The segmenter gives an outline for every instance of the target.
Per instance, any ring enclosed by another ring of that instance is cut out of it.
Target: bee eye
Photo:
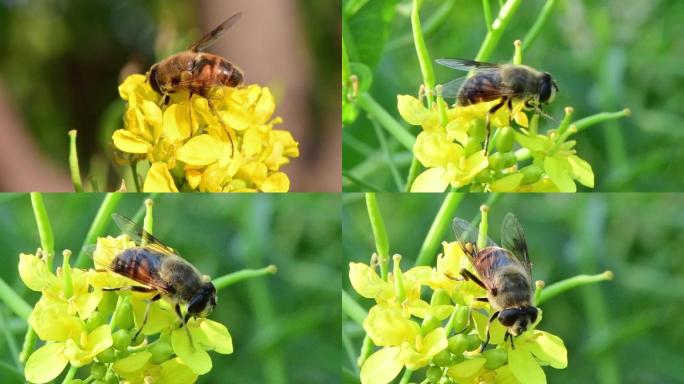
[[[536,320],[538,315],[538,311],[536,307],[529,307],[528,310],[529,316],[530,314],[530,323],[534,323]]]
[[[498,318],[502,325],[507,326],[505,327],[510,327],[514,324],[518,317],[518,310],[516,309],[506,309],[501,312],[498,316]]]
[[[551,82],[550,77],[545,76],[540,84],[539,91],[539,101],[540,103],[544,103],[548,101],[550,99],[552,91],[551,88]]]

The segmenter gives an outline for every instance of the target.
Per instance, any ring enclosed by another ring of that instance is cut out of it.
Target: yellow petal
[[[262,138],[260,132],[256,129],[250,128],[244,132],[242,144],[242,152],[246,157],[250,157],[255,156],[261,153],[262,149]]]
[[[115,372],[123,374],[130,374],[134,373],[143,369],[151,357],[153,355],[149,352],[145,351],[134,353],[115,362],[112,367]]]
[[[69,314],[66,302],[55,299],[50,299],[46,296],[42,296],[36,304],[30,316],[28,321],[42,341],[64,341],[71,338],[76,338],[80,336],[84,329],[84,323],[77,317]]]
[[[159,106],[155,102],[149,101],[144,101],[142,107],[144,115],[144,119],[148,129],[152,134],[153,140],[156,142],[159,138],[162,132],[162,112]]]
[[[54,379],[63,371],[69,360],[63,354],[65,347],[63,343],[48,343],[35,351],[31,354],[26,364],[24,371],[26,380],[32,383],[46,383]]]
[[[288,192],[290,187],[290,182],[288,177],[285,173],[281,172],[276,172],[268,177],[260,186],[260,190],[264,192]]]
[[[226,327],[222,324],[208,319],[201,319],[199,323],[201,330],[205,333],[213,348],[217,353],[227,354],[231,354],[233,350],[232,338]]]
[[[129,153],[143,154],[147,153],[150,148],[152,148],[151,144],[143,138],[127,130],[119,129],[114,132],[112,138],[115,147],[122,151]]]
[[[192,189],[197,189],[198,186],[201,180],[202,174],[202,172],[196,169],[186,169],[185,173],[186,179],[189,185]]]
[[[450,182],[446,178],[446,169],[439,167],[435,168],[430,168],[421,173],[414,181],[411,187],[411,192],[444,192]]]
[[[264,87],[261,91],[261,94],[259,98],[254,107],[254,112],[256,119],[255,123],[262,124],[266,122],[271,116],[275,110],[275,100],[268,87]]]
[[[20,260],[18,268],[20,276],[25,285],[34,291],[40,291],[49,286],[57,284],[59,283],[55,275],[50,272],[45,261],[42,258],[35,255],[22,253],[20,256]]]
[[[390,284],[382,280],[373,268],[363,263],[350,263],[349,279],[354,290],[362,296],[368,298],[375,298],[379,292],[388,288]]]
[[[176,159],[184,162],[187,164],[195,166],[206,166],[218,160],[222,155],[224,153],[230,150],[228,144],[208,134],[204,134],[194,137],[184,144],[176,153]]]
[[[190,384],[195,382],[198,377],[180,358],[177,357],[169,360],[161,364],[161,374],[158,382],[168,384]]]
[[[153,163],[147,173],[143,187],[143,192],[179,192],[166,165],[163,163],[156,162],[158,163]]]
[[[406,95],[398,95],[398,100],[397,107],[400,115],[405,121],[412,125],[421,125],[428,117],[430,113],[420,100],[412,96]]]
[[[190,120],[190,110],[188,104],[172,104],[163,112],[163,123],[164,137],[171,143],[179,141],[183,141],[190,137],[191,133]]]
[[[190,344],[190,339],[189,339],[185,328],[178,328],[171,332],[171,341],[175,354],[182,359],[195,374],[202,375],[210,371],[212,366],[212,362],[210,357],[206,351],[198,346],[193,333],[193,342],[194,346]]]
[[[383,384],[390,383],[399,373],[403,367],[403,364],[397,359],[399,352],[399,347],[392,347],[390,348],[383,348],[374,353],[365,361],[361,371],[361,380],[362,384]]]
[[[404,342],[413,343],[415,339],[420,333],[420,329],[417,323],[408,319],[403,317],[401,308],[393,308],[383,307],[376,305],[370,309],[368,316],[364,321],[363,327],[376,346],[397,346]]]

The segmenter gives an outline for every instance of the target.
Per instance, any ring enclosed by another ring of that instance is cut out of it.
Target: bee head
[[[163,94],[161,87],[159,83],[158,74],[158,65],[154,64],[147,73],[146,75],[146,79],[154,91],[160,94]]]
[[[188,304],[187,312],[189,316],[200,317],[208,317],[211,313],[216,305],[216,290],[213,284],[209,281],[206,281],[192,298]]]
[[[558,90],[558,86],[549,73],[543,73],[542,78],[539,84],[538,95],[539,93],[539,103],[542,104],[547,103],[553,101],[555,94]]]
[[[518,336],[527,330],[528,325],[533,323],[537,320],[538,311],[536,307],[527,306],[529,307],[511,308],[505,309],[499,313],[498,318],[502,325],[508,328],[509,333],[514,336]]]

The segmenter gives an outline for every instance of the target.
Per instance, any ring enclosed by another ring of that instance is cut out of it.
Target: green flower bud
[[[496,141],[496,149],[500,152],[509,152],[512,150],[515,139],[514,134],[513,128],[509,127],[504,127],[499,130],[498,135]]]
[[[448,294],[447,292],[442,289],[437,289],[433,294],[431,298],[430,304],[431,306],[446,305],[450,305],[451,303],[451,299]]]
[[[109,371],[105,377],[105,382],[108,384],[117,384],[121,382],[121,381],[117,374],[113,373],[115,372]]]
[[[114,348],[111,347],[101,352],[96,356],[98,361],[104,363],[110,363],[115,361],[116,359],[115,352]]]
[[[466,336],[462,334],[458,334],[453,336],[448,339],[448,349],[452,354],[457,355],[462,355],[468,348],[469,344],[468,340]]]
[[[489,168],[493,170],[499,170],[503,168],[504,167],[504,163],[502,158],[502,154],[499,152],[497,152],[492,154],[488,156],[489,164]]]
[[[441,325],[441,322],[436,318],[430,315],[429,315],[423,320],[421,328],[421,334],[426,335]]]
[[[486,132],[485,121],[482,119],[477,119],[471,125],[468,133],[472,139],[479,142],[483,142],[485,138]]]
[[[457,355],[453,354],[452,353],[451,358],[450,366],[453,365],[463,362],[465,360],[465,356],[463,354],[459,354]]]
[[[451,361],[451,355],[448,349],[444,349],[438,353],[433,357],[433,363],[437,365],[437,366],[444,367],[449,366]]]
[[[476,139],[472,137],[470,137],[464,148],[465,154],[467,156],[469,156],[476,152],[477,152],[483,149],[482,148],[481,140]]]
[[[107,323],[108,319],[108,317],[102,313],[98,311],[95,311],[86,322],[86,328],[88,332],[90,332],[96,328]]]
[[[488,183],[491,181],[492,177],[492,171],[489,169],[485,169],[481,171],[475,176],[475,182],[480,183]]]
[[[90,375],[97,379],[102,379],[106,376],[107,369],[106,365],[102,363],[93,363],[90,368]]]
[[[453,330],[457,332],[462,332],[469,324],[469,315],[470,311],[467,306],[460,306],[457,310],[454,316]]]
[[[120,360],[130,355],[130,352],[127,350],[115,350],[115,360]]]
[[[494,370],[505,364],[508,356],[506,351],[502,349],[489,349],[481,354],[486,358],[485,368],[490,370]]]
[[[528,166],[524,167],[519,171],[523,173],[524,177],[521,184],[531,184],[539,180],[543,172],[541,168],[533,164]]]
[[[467,350],[470,351],[476,350],[480,345],[481,341],[478,334],[477,333],[473,333],[466,336],[467,337],[468,345]]]
[[[512,152],[503,152],[502,155],[503,168],[507,168],[511,167],[517,163],[517,159],[514,153]]]
[[[431,366],[427,369],[426,376],[426,377],[430,383],[436,383],[441,379],[443,374],[442,369],[436,366]]]
[[[124,329],[120,329],[112,334],[113,346],[116,349],[122,351],[127,349],[131,344],[131,338],[132,336],[130,332]]]
[[[167,339],[160,339],[151,344],[147,350],[149,352],[152,354],[150,361],[154,364],[160,364],[169,359],[173,353],[173,349],[171,344]]]
[[[98,311],[107,316],[111,315],[114,312],[118,298],[118,296],[115,292],[111,291],[104,291],[103,296],[98,306]]]
[[[128,330],[134,327],[133,308],[128,300],[123,300],[116,311],[113,325],[121,329]]]
[[[72,379],[74,380],[70,380],[68,384],[84,384],[85,382],[83,380],[79,379]]]

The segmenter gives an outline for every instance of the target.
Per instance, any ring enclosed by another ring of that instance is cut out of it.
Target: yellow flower
[[[146,159],[150,165],[143,184],[143,190],[147,192],[167,192],[190,191],[213,192],[287,192],[290,186],[289,177],[279,169],[299,155],[298,144],[288,131],[273,129],[283,121],[278,117],[272,118],[275,108],[275,101],[268,88],[252,85],[237,88],[219,87],[211,89],[207,98],[194,94],[190,99],[187,92],[179,92],[171,96],[169,107],[164,107],[160,95],[153,91],[142,75],[130,75],[119,87],[120,96],[128,102],[124,118],[124,128],[114,132],[112,138],[115,148],[136,160]]]

